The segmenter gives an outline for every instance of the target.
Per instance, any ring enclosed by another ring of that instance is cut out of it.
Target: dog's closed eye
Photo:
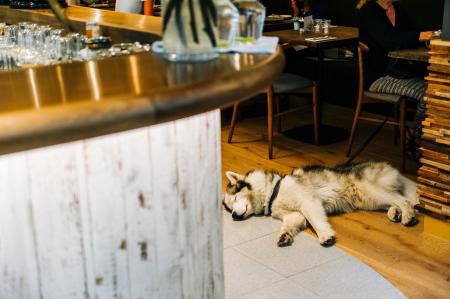
[[[226,202],[222,202],[223,206],[224,206],[225,210],[231,213],[233,211],[224,203]]]

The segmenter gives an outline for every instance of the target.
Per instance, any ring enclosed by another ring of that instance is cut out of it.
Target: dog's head
[[[273,182],[275,177],[280,175],[273,172],[255,170],[243,175],[229,171],[226,172],[226,176],[229,182],[226,189],[226,192],[223,197],[223,205],[232,215],[233,219],[240,220],[247,218],[254,214],[260,214],[264,213],[264,204],[271,195],[271,191],[273,190]]]

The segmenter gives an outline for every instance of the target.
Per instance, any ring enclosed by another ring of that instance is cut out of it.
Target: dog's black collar
[[[265,206],[265,213],[263,213],[267,216],[270,216],[272,212],[272,206],[273,202],[276,198],[279,192],[281,182],[283,178],[280,178],[275,185],[269,200]]]

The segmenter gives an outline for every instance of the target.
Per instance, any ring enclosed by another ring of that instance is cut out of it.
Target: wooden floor
[[[398,287],[408,298],[450,298],[450,224],[432,219],[427,216],[419,215],[419,223],[414,227],[406,227],[389,221],[384,212],[371,212],[361,211],[332,217],[331,222],[337,234],[337,246],[369,265]],[[333,165],[345,161],[346,141],[326,146],[316,146],[296,141],[279,134],[274,135],[274,159],[270,161],[266,159],[267,155],[266,117],[239,119],[231,145],[226,142],[229,128],[229,119],[223,119],[222,140],[222,155],[223,171],[230,170],[243,173],[254,168],[272,169],[286,173],[297,167],[315,164],[326,164]],[[393,129],[387,128],[366,149],[359,160],[367,160],[388,161],[398,168],[400,164],[399,148],[393,143]],[[324,123],[338,125],[344,128],[350,128],[353,110],[326,104],[324,108]],[[289,115],[283,119],[283,129],[312,122],[310,110],[302,113]],[[356,136],[355,150],[374,128],[374,125],[362,124]],[[415,179],[416,167],[412,161],[407,161],[407,174],[410,178]]]

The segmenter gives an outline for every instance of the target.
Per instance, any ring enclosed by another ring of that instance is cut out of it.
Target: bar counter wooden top
[[[0,137],[0,154],[8,153],[81,139],[146,126],[190,116],[226,106],[259,93],[274,81],[284,66],[284,57],[280,48],[273,55],[232,54],[222,55],[216,60],[200,63],[171,63],[152,53],[145,53],[86,62],[78,62],[49,66],[35,67],[0,73],[0,126],[2,130]]]
[[[125,13],[99,9],[77,6],[69,6],[63,10],[78,33],[85,33],[85,23],[89,21],[94,21],[99,24],[103,35],[110,36],[115,43],[120,42],[132,42],[137,41],[145,43],[160,39],[162,30],[162,23],[160,17],[148,16],[137,14]],[[0,5],[0,22],[4,22],[13,24],[24,21],[50,25],[53,27],[62,27],[49,9],[37,10],[24,10],[12,9],[4,5]]]

